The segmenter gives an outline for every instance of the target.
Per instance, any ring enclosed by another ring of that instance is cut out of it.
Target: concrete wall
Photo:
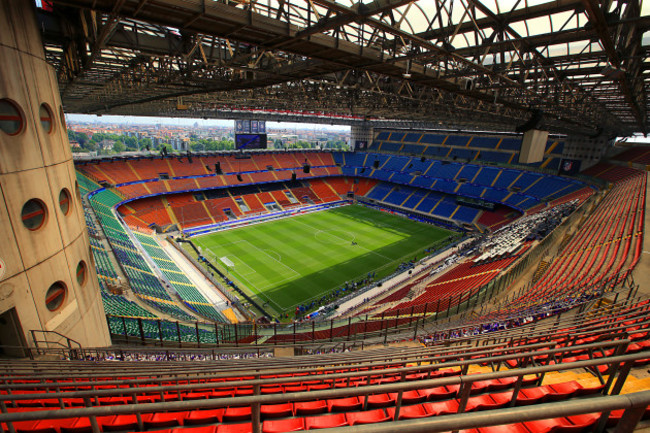
[[[71,155],[60,97],[54,69],[46,63],[33,8],[33,2],[18,0],[0,2],[0,105],[10,103],[19,110],[22,126],[19,132],[12,135],[0,129],[0,259],[5,263],[4,272],[0,270],[0,314],[15,307],[26,341],[31,342],[30,329],[57,331],[87,346],[103,346],[111,344],[95,272]],[[46,211],[45,222],[36,230],[29,230],[23,222],[23,207],[29,199],[39,199]],[[45,299],[48,289],[58,281],[65,286],[65,297],[61,306],[54,311],[47,308]],[[69,192],[69,208],[65,214],[58,200],[63,189]],[[86,276],[79,282],[76,272],[80,262],[86,266]],[[52,120],[49,132],[42,124],[42,118]]]

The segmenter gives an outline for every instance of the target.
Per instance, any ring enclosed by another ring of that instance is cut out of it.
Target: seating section
[[[141,255],[126,232],[113,213],[112,208],[123,200],[118,195],[109,190],[103,190],[91,196],[89,200],[116,257],[121,264],[123,270],[129,279],[130,285],[135,295],[159,311],[185,321],[195,321],[194,317],[188,314],[177,305]]]
[[[527,413],[538,413],[538,418],[508,427],[479,427],[479,431],[518,431],[532,433],[552,431],[590,431],[602,419],[611,428],[623,418],[625,409],[644,393],[635,393],[610,414],[593,413],[593,402],[599,403],[622,390],[631,376],[617,374],[618,369],[647,363],[650,340],[648,315],[649,301],[612,303],[611,308],[596,315],[583,313],[550,323],[524,324],[519,328],[501,328],[482,333],[470,333],[491,324],[485,322],[472,326],[437,328],[422,346],[385,348],[380,350],[334,353],[323,356],[277,358],[228,356],[213,349],[188,351],[128,349],[95,350],[93,361],[59,361],[56,372],[43,374],[51,366],[38,361],[25,362],[3,361],[1,368],[3,417],[21,417],[10,426],[3,421],[2,430],[23,433],[84,433],[95,420],[100,431],[175,431],[179,433],[253,431],[252,423],[260,421],[261,432],[281,432],[360,425],[414,419],[443,421],[447,415],[482,411],[490,421],[499,420],[498,408],[527,406]],[[565,417],[544,419],[548,403],[561,401],[567,404],[580,403],[581,410]],[[589,371],[614,375],[611,383],[600,377],[574,373],[577,362]],[[470,424],[476,418],[462,415],[456,418]],[[168,410],[160,410],[160,403],[167,403]],[[177,332],[160,325],[163,332]],[[201,334],[201,342],[210,336]],[[611,358],[623,353],[625,358]]]
[[[457,195],[503,204],[520,211],[525,211],[540,205],[580,191],[586,187],[582,182],[574,179],[506,168],[484,167],[475,164],[407,157],[402,155],[368,154],[350,154],[334,153],[335,161],[342,166],[342,170],[345,175],[379,180],[400,189],[390,196],[391,204],[407,203],[404,199],[409,197],[404,195],[409,189],[401,190],[405,186],[422,189],[434,193],[452,196]],[[436,212],[441,218],[449,218],[455,211],[462,222],[472,222],[478,214],[470,209],[455,209],[449,199],[444,201]],[[434,206],[428,199],[419,203],[409,202],[408,205],[416,205],[416,210],[430,213]],[[386,201],[389,191],[382,188],[378,191],[372,191],[369,196],[377,200]],[[383,190],[387,194],[379,198]],[[431,198],[440,200],[440,195]]]
[[[306,177],[341,174],[336,167],[331,152],[303,152],[255,154],[250,158],[237,158],[235,154],[226,154],[217,156],[193,155],[191,164],[186,157],[139,157],[129,160],[120,159],[104,160],[76,165],[78,170],[96,182],[105,181],[116,186],[126,197],[135,197],[147,191],[151,194],[163,192],[180,191],[197,188],[194,179],[182,179],[187,177],[212,178],[213,182],[225,182],[232,187],[241,183],[235,176],[216,175],[214,166],[218,163],[223,173],[246,173],[246,183],[257,183],[289,179],[294,171],[300,178]],[[307,162],[315,174],[306,174],[301,171]]]
[[[539,304],[566,297],[575,297],[587,290],[597,290],[604,285],[621,281],[629,274],[639,260],[642,251],[645,204],[646,176],[637,170],[637,175],[618,182],[600,204],[597,210],[579,227],[577,232],[563,249],[553,259],[543,276],[521,297],[513,301],[512,307],[519,308],[525,305]],[[608,177],[609,173],[603,173],[602,177]]]
[[[639,170],[633,168],[607,163],[599,163],[581,172],[586,175],[597,177],[606,181],[612,182],[616,182],[638,175]]]
[[[650,165],[650,146],[637,146],[627,149],[612,158],[612,159],[619,161],[629,162],[646,165]]]
[[[418,157],[443,158],[458,160],[490,162],[501,164],[518,164],[519,153],[521,146],[521,137],[517,136],[512,137],[481,134],[438,132],[408,132],[397,130],[380,130],[376,133],[368,151],[385,153],[410,155]],[[556,138],[548,138],[542,162],[528,165],[557,171],[562,157],[564,142]]]
[[[139,233],[134,233],[136,238],[147,253],[153,260],[156,265],[162,272],[169,283],[186,307],[192,310],[199,315],[212,321],[223,322],[227,321],[216,307],[220,305],[222,310],[228,307],[224,301],[219,299],[210,302],[185,275],[176,264],[152,237]]]

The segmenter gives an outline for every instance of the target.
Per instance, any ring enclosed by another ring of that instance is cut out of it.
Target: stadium
[[[649,264],[644,246],[650,146],[635,143],[648,132],[648,57],[650,17],[643,2],[550,1],[318,0],[292,1],[220,0],[6,0],[0,6],[0,222],[0,428],[10,433],[191,433],[282,432],[321,429],[340,432],[628,432],[650,428],[650,317]],[[133,152],[72,156],[66,113],[167,118],[233,120],[235,149],[218,151],[143,147]],[[275,148],[267,134],[267,121],[349,126],[349,148]]]

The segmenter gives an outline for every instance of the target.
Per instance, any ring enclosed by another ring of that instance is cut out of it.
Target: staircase
[[[589,320],[595,317],[603,317],[607,315],[612,309],[612,300],[605,298],[601,298],[595,302],[590,309],[586,316],[586,320]]]
[[[539,263],[538,267],[535,272],[532,279],[534,283],[538,281],[542,276],[545,272],[550,264],[550,262],[548,261],[543,260]]]

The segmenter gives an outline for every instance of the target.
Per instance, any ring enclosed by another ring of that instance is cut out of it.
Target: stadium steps
[[[549,261],[541,260],[534,274],[533,278],[533,282],[537,282],[545,272],[549,265]]]
[[[592,307],[587,314],[587,319],[595,318],[609,314],[612,310],[612,301],[609,299],[603,297],[598,300]]]

